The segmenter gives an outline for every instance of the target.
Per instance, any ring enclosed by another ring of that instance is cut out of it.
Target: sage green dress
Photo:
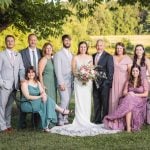
[[[40,124],[39,126],[44,129],[45,128],[50,124],[56,124],[57,122],[57,115],[55,110],[56,104],[54,100],[49,97],[48,97],[46,102],[45,103],[40,99],[42,98],[40,98],[36,100],[28,100],[23,96],[22,95],[21,102],[22,100],[21,104],[21,108],[22,112],[27,112],[25,113],[31,112],[35,112],[39,113],[40,117]],[[29,94],[33,96],[38,96],[40,95],[40,91],[39,86],[35,87],[30,85],[28,85]]]
[[[54,67],[52,59],[47,59],[47,63],[43,72],[43,81],[46,88],[46,94],[54,100],[56,101],[57,90],[56,83],[56,78],[54,70]]]

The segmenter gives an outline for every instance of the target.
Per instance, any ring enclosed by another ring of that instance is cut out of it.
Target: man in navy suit
[[[41,50],[36,47],[37,43],[37,37],[36,35],[32,33],[33,34],[29,34],[28,38],[28,42],[29,46],[26,48],[22,50],[21,50],[20,54],[21,53],[22,58],[25,69],[25,73],[27,70],[30,66],[34,66],[35,71],[36,69],[37,76],[38,74],[38,63],[41,57]],[[25,117],[26,119],[26,113],[21,112],[20,117],[20,126],[21,128],[25,128],[26,126]],[[35,116],[36,121],[38,119],[36,119],[37,117]]]
[[[106,78],[102,78],[99,80],[98,81],[98,86],[97,86],[94,81],[93,89],[94,107],[94,123],[98,124],[102,123],[103,118],[108,114],[109,102],[109,92],[112,85],[112,84],[114,69],[113,57],[108,53],[104,50],[104,41],[100,39],[100,40],[97,41],[96,46],[97,51],[93,56],[93,61],[95,66],[97,66],[99,72],[103,72],[105,74]]]

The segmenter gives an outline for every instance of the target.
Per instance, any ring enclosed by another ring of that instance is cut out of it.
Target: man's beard
[[[63,47],[67,49],[71,47],[71,45],[67,45],[63,44]]]

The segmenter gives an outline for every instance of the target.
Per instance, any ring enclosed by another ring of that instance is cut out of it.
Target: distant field
[[[111,35],[109,36],[91,36],[91,39],[95,41],[98,39],[104,39],[108,40],[111,44],[114,44],[118,42],[124,40],[122,39],[126,39],[130,40],[130,42],[134,45],[139,44],[143,44],[145,47],[150,46],[150,35]]]
[[[143,44],[145,48],[149,48],[146,51],[147,56],[150,57],[150,35],[112,35],[108,36],[91,36],[91,42],[92,40],[91,46],[93,46],[89,49],[89,53],[92,54],[97,51],[95,49],[94,47],[93,47],[96,42],[98,39],[102,39],[108,42],[106,42],[106,47],[107,47],[106,49],[109,53],[114,54],[114,48],[113,48],[110,46],[117,44],[115,43],[122,41],[120,42],[129,41],[133,46],[133,47],[137,44]],[[128,49],[128,54],[132,55],[133,53],[134,48]]]

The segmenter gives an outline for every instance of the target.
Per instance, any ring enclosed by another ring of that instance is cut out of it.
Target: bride
[[[103,125],[104,124],[101,124],[97,125],[90,122],[91,114],[91,110],[92,84],[92,80],[90,80],[85,84],[87,85],[83,85],[81,81],[80,81],[75,77],[74,83],[75,101],[75,117],[72,124],[52,128],[51,131],[51,133],[56,133],[64,135],[75,136],[92,136],[100,134],[116,133],[118,131],[109,130],[105,129]],[[86,42],[84,41],[83,41],[79,43],[78,47],[78,51],[77,55],[73,58],[72,63],[72,70],[74,75],[76,75],[76,73],[80,68],[82,65],[86,65],[89,63],[93,64],[93,61],[92,56],[88,55],[88,46]]]

